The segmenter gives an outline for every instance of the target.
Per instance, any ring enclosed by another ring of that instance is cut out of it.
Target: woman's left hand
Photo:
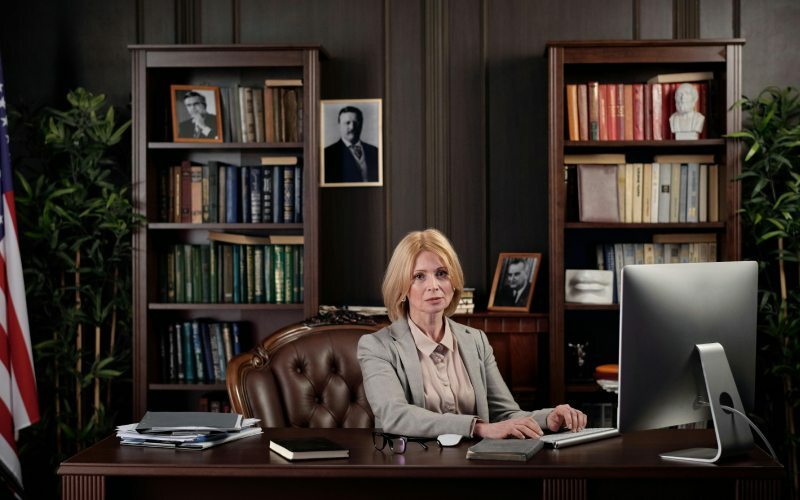
[[[582,412],[573,408],[567,404],[563,404],[556,407],[546,418],[548,428],[553,432],[557,432],[564,428],[571,430],[573,433],[585,429],[587,422],[587,416]]]

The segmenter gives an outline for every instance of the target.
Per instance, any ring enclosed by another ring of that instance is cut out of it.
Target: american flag
[[[12,481],[17,490],[22,488],[22,475],[16,447],[17,431],[39,421],[37,393],[30,340],[24,282],[17,235],[12,171],[10,159],[8,125],[2,69],[0,63],[0,192],[2,199],[0,206],[0,464],[6,477]]]

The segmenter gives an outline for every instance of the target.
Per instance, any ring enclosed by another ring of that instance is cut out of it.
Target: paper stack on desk
[[[250,436],[261,434],[262,430],[257,424],[260,420],[255,418],[245,419],[241,415],[233,413],[198,412],[147,412],[141,422],[116,427],[122,445],[168,448],[193,449],[204,449]]]

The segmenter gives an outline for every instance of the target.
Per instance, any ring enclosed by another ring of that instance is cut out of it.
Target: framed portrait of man
[[[171,103],[173,138],[173,142],[223,142],[219,87],[199,85],[171,85]]]
[[[320,156],[321,160],[320,187],[359,187],[383,185],[382,145],[382,99],[356,99],[354,100],[321,100],[321,151]]]
[[[536,281],[541,263],[541,253],[510,253],[504,252],[499,255],[498,261],[494,277],[487,309],[494,311],[508,311],[525,312],[529,311]]]

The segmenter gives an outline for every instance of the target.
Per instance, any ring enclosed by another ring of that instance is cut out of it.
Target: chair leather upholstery
[[[227,386],[233,410],[247,417],[261,418],[261,427],[301,427],[336,428],[373,427],[374,416],[365,395],[362,376],[357,357],[357,345],[361,336],[379,330],[382,324],[295,324],[280,330],[264,340],[253,349],[232,359],[227,366]]]

